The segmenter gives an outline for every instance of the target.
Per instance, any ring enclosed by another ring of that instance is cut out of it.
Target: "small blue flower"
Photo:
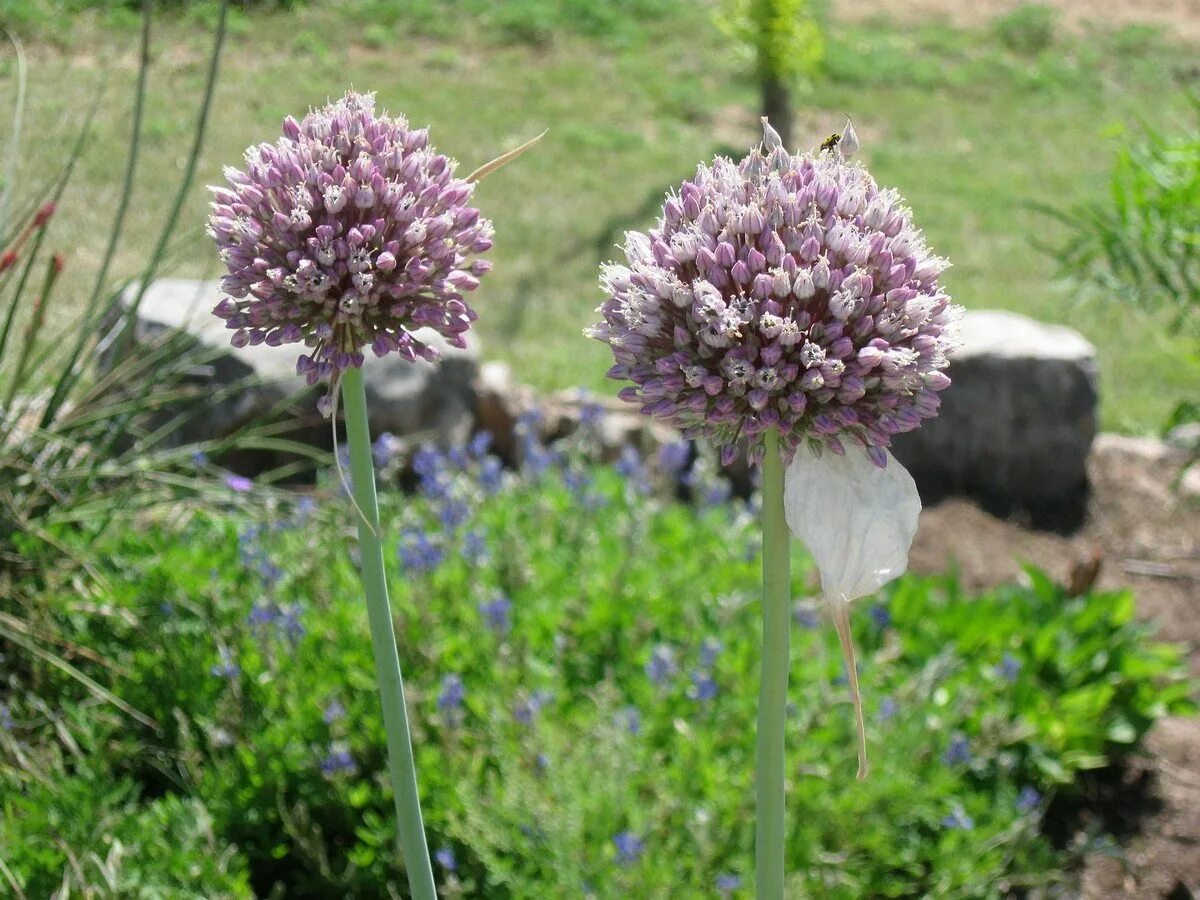
[[[481,566],[487,562],[489,557],[486,535],[482,530],[473,530],[465,533],[462,540],[462,548],[461,553],[464,560],[470,565],[477,567]]]
[[[1016,810],[1022,814],[1029,814],[1039,807],[1043,799],[1041,794],[1037,790],[1030,786],[1026,786],[1021,791],[1016,801],[1015,806]]]
[[[951,813],[945,816],[941,821],[942,827],[951,830],[961,830],[968,831],[974,829],[974,820],[969,816],[965,812],[961,806],[955,804]]]
[[[470,518],[470,507],[465,501],[455,498],[445,497],[439,507],[438,512],[439,520],[443,528],[448,532],[453,533]]]
[[[520,700],[515,703],[513,709],[514,718],[521,724],[527,726],[532,725],[535,719],[542,709],[551,703],[554,695],[548,691],[534,691],[527,699]]]
[[[571,493],[577,497],[582,496],[586,490],[592,483],[592,479],[589,474],[581,470],[568,467],[563,470],[562,475],[564,484]]]
[[[631,445],[625,445],[622,449],[619,457],[614,466],[615,470],[623,477],[628,478],[638,473],[642,466],[641,456],[637,449]]]
[[[210,672],[212,676],[231,680],[241,675],[241,669],[229,648],[222,646],[219,650],[220,661],[211,667]]]
[[[886,697],[881,701],[878,713],[879,722],[886,722],[894,718],[897,713],[899,708],[897,702],[891,697]]]
[[[176,615],[177,609],[174,603],[169,601],[165,601],[159,604],[159,608],[160,614],[165,618],[172,618]]]
[[[397,550],[402,568],[413,573],[427,572],[436,568],[443,560],[443,549],[427,534],[412,528],[402,530]]]
[[[229,473],[224,478],[225,485],[235,492],[240,493],[250,492],[254,486],[253,481],[249,478],[231,473]]]
[[[891,616],[889,611],[885,605],[881,603],[875,603],[870,608],[870,617],[877,627],[881,629],[885,629],[889,627],[891,623]]]
[[[460,470],[466,470],[470,463],[470,458],[466,448],[454,446],[447,451],[447,459],[451,465]]]
[[[7,704],[0,703],[0,729],[6,731],[10,731],[14,728],[15,723],[11,715],[11,712]]]
[[[205,452],[197,450],[192,454],[191,459],[193,466],[198,469],[206,467],[210,460]]]
[[[465,688],[460,675],[452,673],[443,677],[441,689],[437,699],[437,708],[448,725],[457,725],[461,721],[463,704],[465,697]]]
[[[511,615],[512,601],[505,594],[498,594],[493,599],[479,603],[478,608],[488,628],[500,637],[506,637],[512,629]]]
[[[435,852],[435,858],[438,864],[445,870],[449,872],[453,872],[457,871],[457,861],[453,849],[447,846],[443,846]]]
[[[343,704],[339,700],[335,699],[327,704],[323,712],[323,721],[328,725],[341,720],[346,717],[346,710]]]
[[[322,773],[328,776],[334,776],[340,774],[351,774],[358,769],[347,745],[340,742],[336,742],[330,745],[328,754],[322,761],[320,766]]]
[[[943,763],[949,766],[968,764],[972,758],[969,743],[966,737],[960,734],[954,736],[942,757]]]
[[[1021,671],[1022,667],[1021,661],[1012,654],[1006,652],[1003,657],[1001,662],[996,668],[997,674],[1006,681],[1011,683],[1016,681]]]
[[[673,677],[677,670],[673,648],[667,645],[660,644],[653,648],[651,655],[645,666],[645,672],[652,682],[660,686],[664,685]]]
[[[629,706],[615,712],[613,719],[614,725],[625,730],[630,734],[635,736],[639,734],[641,730],[641,719],[640,712],[635,706]]]
[[[723,648],[723,644],[717,639],[712,637],[707,637],[702,644],[700,652],[700,663],[703,668],[707,669],[711,669]]]
[[[287,641],[294,646],[306,635],[306,629],[300,618],[303,609],[297,604],[291,604],[282,608],[277,623],[278,630]]]
[[[481,431],[474,434],[467,446],[468,453],[475,459],[482,459],[491,447],[493,442],[493,434],[489,431]]]
[[[674,476],[681,472],[688,464],[691,458],[691,444],[685,440],[677,440],[665,444],[660,448],[658,456],[658,464],[664,474]]]
[[[723,899],[731,897],[733,893],[741,888],[742,884],[742,879],[738,875],[731,873],[722,873],[717,876],[715,884],[717,890]]]
[[[613,842],[616,847],[619,863],[623,866],[628,866],[637,862],[643,854],[645,847],[643,839],[631,831],[623,831],[614,836]]]
[[[478,479],[480,486],[486,494],[491,495],[497,493],[503,485],[503,465],[500,459],[494,456],[488,456],[481,462]]]
[[[708,702],[715,698],[718,692],[718,686],[716,682],[708,671],[698,670],[691,673],[692,685],[687,692],[690,698],[700,702]]]
[[[270,625],[274,623],[279,614],[279,608],[273,603],[260,603],[253,606],[250,612],[247,616],[247,623],[254,628],[259,629]]]
[[[401,447],[401,443],[391,432],[382,432],[372,445],[372,453],[376,467],[382,469],[387,467],[393,460]]]
[[[808,629],[815,629],[819,627],[820,623],[820,619],[817,605],[813,602],[808,600],[799,600],[795,602],[793,615],[796,622],[799,626]]]

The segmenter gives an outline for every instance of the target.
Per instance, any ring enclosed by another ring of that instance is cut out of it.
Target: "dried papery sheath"
[[[492,225],[468,202],[475,186],[454,176],[455,162],[431,149],[426,129],[412,129],[405,119],[375,112],[374,94],[349,93],[342,99],[307,115],[301,122],[286,118],[280,140],[247,149],[245,170],[226,168],[227,187],[216,187],[208,229],[229,272],[221,282],[226,296],[214,311],[233,332],[233,345],[302,343],[309,350],[298,357],[297,370],[311,385],[323,380],[335,382],[342,371],[362,364],[366,347],[379,356],[395,352],[408,360],[436,358],[437,352],[412,334],[417,328],[431,327],[458,348],[476,315],[464,300],[491,264],[471,257],[492,247]]]
[[[910,430],[937,413],[950,343],[949,329],[959,314],[938,282],[948,262],[930,252],[897,192],[879,188],[862,165],[849,163],[837,143],[817,155],[790,155],[765,122],[763,144],[738,164],[720,157],[666,198],[659,224],[647,233],[628,232],[624,245],[625,263],[605,266],[601,282],[607,298],[598,311],[604,319],[587,333],[611,346],[615,362],[608,375],[633,382],[620,393],[647,414],[671,421],[690,437],[707,437],[729,462],[742,449],[756,462],[761,459],[763,432],[777,429],[787,459],[805,439],[840,455],[850,446],[862,447],[881,468],[892,436]]]

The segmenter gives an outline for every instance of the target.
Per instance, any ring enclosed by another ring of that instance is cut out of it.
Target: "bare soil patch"
[[[1031,562],[1067,583],[1087,580],[1100,559],[1095,585],[1107,589],[1129,586],[1135,592],[1140,616],[1158,623],[1161,639],[1187,644],[1192,674],[1200,674],[1200,498],[1184,498],[1173,486],[1185,456],[1156,441],[1102,434],[1095,444],[1089,466],[1092,496],[1086,525],[1078,534],[1067,536],[1031,531],[1017,523],[998,520],[963,501],[949,501],[924,511],[910,561],[915,571],[937,572],[956,565],[966,586],[979,590],[1020,576],[1020,562]],[[1149,736],[1146,757],[1135,761],[1116,787],[1130,795],[1129,816],[1140,805],[1140,820],[1128,834],[1117,820],[1103,823],[1119,837],[1120,854],[1089,858],[1082,876],[1083,896],[1090,898],[1183,898],[1200,896],[1200,718],[1173,718],[1162,721]]]
[[[1082,30],[1090,25],[1111,28],[1142,24],[1160,27],[1170,36],[1184,40],[1200,42],[1200,0],[1048,0],[1044,4],[1058,10],[1062,23],[1075,30]],[[852,0],[837,0],[834,5],[835,15],[846,20],[862,20],[881,15],[901,21],[920,21],[936,17],[961,26],[976,26],[984,24],[1025,4],[1022,0]]]

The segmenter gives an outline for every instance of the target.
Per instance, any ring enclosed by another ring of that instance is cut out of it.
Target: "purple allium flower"
[[[618,862],[624,866],[632,865],[638,861],[644,852],[645,847],[644,840],[635,833],[628,831],[622,831],[614,836],[613,842],[617,850]]]
[[[347,745],[341,742],[331,744],[327,755],[322,761],[320,766],[322,773],[328,776],[334,776],[340,774],[351,774],[357,770],[357,766]]]
[[[625,264],[608,264],[602,272],[602,320],[588,334],[609,345],[616,360],[608,376],[633,382],[619,396],[640,405],[642,413],[672,421],[689,438],[706,436],[730,463],[743,448],[755,463],[761,458],[763,431],[776,428],[788,458],[804,438],[842,454],[847,439],[867,449],[873,462],[882,468],[892,435],[911,430],[937,413],[951,344],[948,331],[959,312],[938,282],[948,262],[930,253],[896,191],[880,189],[862,165],[848,163],[838,148],[815,155],[789,155],[775,132],[764,124],[764,142],[739,164],[720,157],[667,197],[659,224],[648,233],[626,233]]]
[[[432,327],[453,346],[465,347],[464,335],[476,315],[463,300],[491,265],[481,259],[468,264],[467,257],[492,247],[492,225],[467,203],[475,186],[454,176],[454,162],[430,148],[427,129],[411,129],[406,119],[375,112],[375,95],[352,93],[297,122],[288,116],[278,143],[253,146],[245,152],[246,171],[226,167],[227,187],[215,187],[208,233],[214,238],[229,272],[221,281],[226,296],[214,311],[234,333],[230,341],[236,346],[263,343],[278,345],[302,342],[310,351],[298,358],[297,370],[312,384],[363,363],[363,349],[369,346],[378,357],[395,351],[408,360],[436,358],[437,352],[412,335],[420,327]]]
[[[654,684],[661,686],[665,684],[673,677],[677,670],[674,651],[672,647],[660,644],[653,648],[650,658],[645,665],[646,674]]]
[[[949,766],[953,766],[970,763],[972,757],[969,743],[966,737],[960,734],[954,736],[942,757],[942,761]]]
[[[961,806],[955,805],[951,813],[945,816],[941,821],[942,827],[951,830],[961,830],[968,831],[974,829],[974,820],[968,815],[965,812]]]
[[[722,873],[717,876],[715,883],[716,889],[722,898],[728,898],[742,886],[742,879],[738,875],[731,873]]]
[[[1021,661],[1011,653],[1005,653],[1000,664],[996,668],[997,674],[1006,681],[1011,683],[1016,681],[1020,673],[1022,666]]]
[[[447,846],[443,846],[435,852],[435,858],[438,864],[444,869],[449,872],[455,872],[457,869],[457,861],[453,849]]]
[[[511,616],[512,601],[505,595],[499,594],[491,600],[480,602],[478,606],[480,613],[489,629],[501,637],[507,636],[512,627]]]
[[[230,473],[223,478],[226,486],[235,492],[242,493],[248,492],[252,490],[254,486],[253,482],[250,478]]]

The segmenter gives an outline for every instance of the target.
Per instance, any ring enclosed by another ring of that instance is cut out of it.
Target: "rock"
[[[1172,446],[1190,453],[1200,453],[1200,421],[1188,422],[1174,427],[1166,436],[1166,442]]]
[[[204,360],[191,381],[204,389],[207,403],[202,415],[191,416],[181,423],[173,439],[179,444],[224,438],[249,423],[285,422],[287,437],[329,448],[331,442],[330,427],[317,415],[315,401],[322,388],[310,388],[294,371],[300,345],[239,347],[229,345],[229,332],[211,311],[222,295],[216,282],[181,279],[158,279],[149,287],[140,305],[133,334],[123,356],[143,354],[148,346],[174,332],[185,334]],[[440,349],[444,357],[436,363],[419,360],[411,364],[394,355],[376,359],[369,353],[364,369],[372,434],[388,432],[400,436],[423,433],[447,443],[466,441],[470,433],[475,405],[474,387],[479,368],[479,346],[473,342],[467,351],[449,347],[437,333],[424,328],[417,333],[423,341]],[[102,373],[118,364],[114,324],[101,345],[98,362]],[[269,456],[238,457],[237,468],[260,471],[279,461]],[[121,299],[121,311],[127,309],[136,288],[130,288]],[[165,414],[174,415],[183,410],[171,408]],[[245,385],[229,390],[243,380]]]
[[[943,396],[940,415],[916,431],[895,437],[893,452],[912,474],[926,504],[953,494],[971,496],[994,515],[1026,517],[1034,527],[1070,532],[1081,524],[1087,507],[1087,458],[1097,427],[1097,369],[1094,347],[1073,329],[1041,323],[1003,310],[966,312],[961,333],[963,347],[952,358],[949,373],[953,383]]]

